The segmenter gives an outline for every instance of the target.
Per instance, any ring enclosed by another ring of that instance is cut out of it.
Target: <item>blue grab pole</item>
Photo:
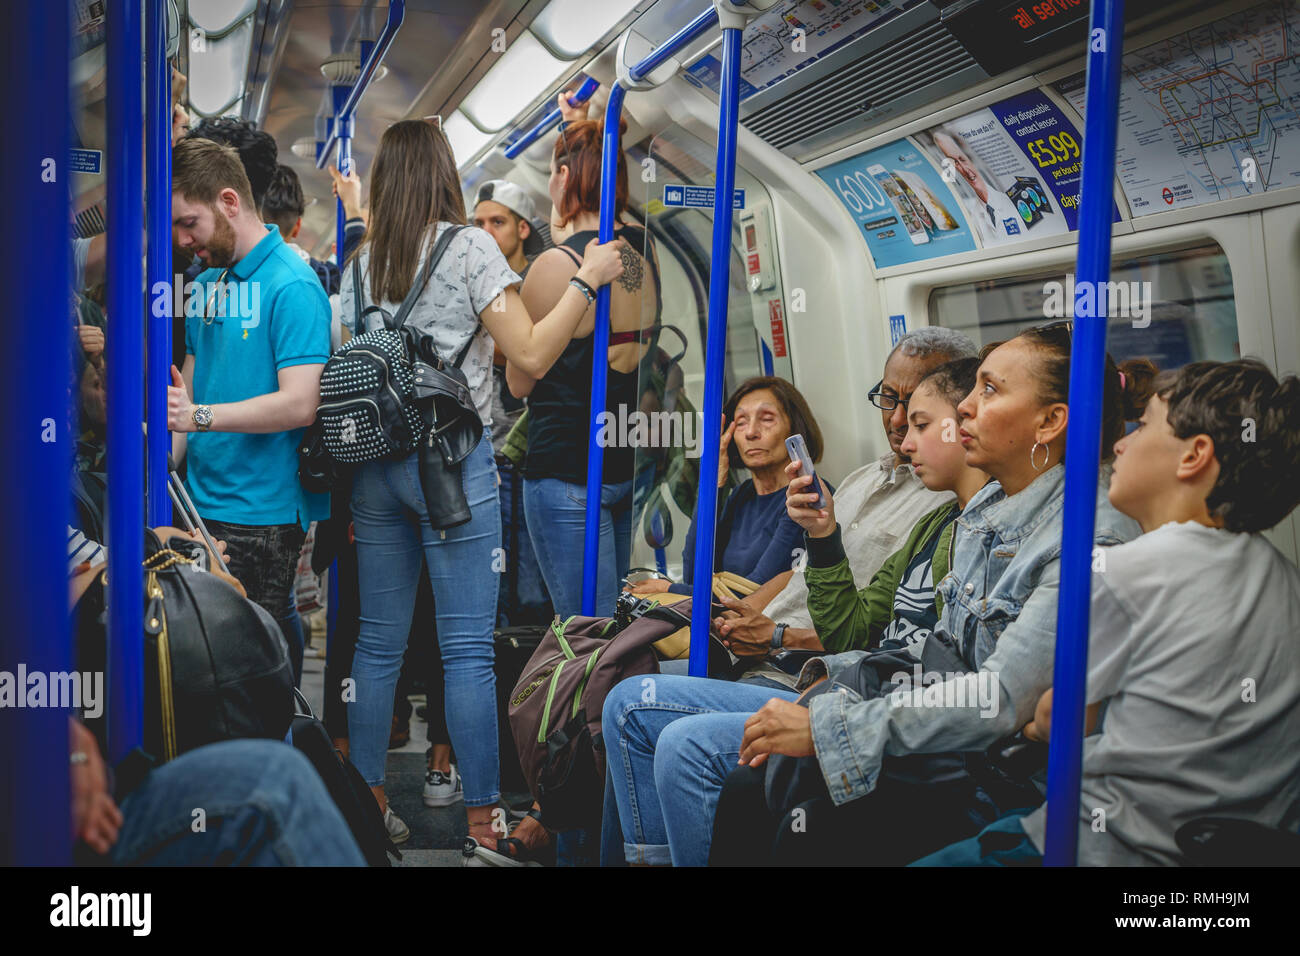
[[[595,325],[593,336],[593,361],[585,516],[583,576],[581,614],[594,616],[599,558],[600,502],[603,471],[603,448],[597,441],[598,430],[597,417],[603,410],[606,402],[610,303],[610,289],[607,284],[597,290]],[[602,155],[601,202],[598,240],[603,243],[613,240],[617,167],[621,153],[618,133],[625,90],[619,81],[611,86],[605,115]],[[711,6],[628,71],[633,80],[641,79],[718,22],[717,9]],[[726,213],[729,224],[731,213],[729,204]]]
[[[338,168],[341,175],[346,176],[353,170],[353,161],[351,148],[353,123],[350,117],[345,123],[347,134],[340,137],[338,141]],[[341,198],[336,200],[336,262],[340,270],[340,275],[343,267],[346,215]]]
[[[317,153],[316,167],[323,170],[335,146],[342,136],[351,134],[341,127],[340,122],[351,118],[385,56],[404,20],[405,0],[389,0],[386,24],[374,44],[367,52],[365,42],[362,43],[363,62],[357,82],[351,87],[342,105],[336,104],[336,121],[326,141]]]
[[[583,577],[581,614],[594,616],[599,562],[599,532],[604,449],[598,440],[597,418],[604,410],[606,404],[611,295],[610,285],[604,284],[597,291],[593,352],[589,440],[585,513]],[[618,161],[620,157],[619,128],[625,92],[621,84],[616,81],[611,88],[606,110],[602,149],[601,197],[598,238],[602,244],[614,239],[614,227]]]
[[[165,302],[169,305],[159,313],[151,304],[148,321],[147,346],[147,509],[149,525],[154,527],[172,524],[172,510],[168,492],[168,457],[171,439],[167,426],[167,388],[171,383],[172,348],[171,233],[171,68],[166,56],[167,38],[166,0],[148,0],[147,116],[149,148],[147,158],[147,269],[151,303]]]
[[[0,153],[0,173],[10,186],[6,210],[22,228],[21,245],[0,258],[0,270],[11,316],[42,317],[40,321],[12,321],[7,324],[4,372],[0,377],[0,444],[8,458],[0,473],[0,490],[6,503],[5,546],[0,549],[0,578],[6,617],[0,635],[0,672],[55,673],[72,669],[67,610],[67,526],[70,515],[69,479],[75,439],[68,426],[73,314],[70,299],[69,207],[73,179],[68,171],[72,104],[69,83],[70,4],[62,3],[21,3],[7,10],[7,29],[20,40],[10,45],[12,76],[22,77],[23,89],[7,103],[8,121],[15,132]],[[21,707],[0,709],[0,865],[65,865],[71,862],[68,711],[58,707]],[[26,681],[19,679],[17,694],[26,695]]]
[[[1090,602],[1090,583],[1100,451],[1107,317],[1097,295],[1092,295],[1093,309],[1075,309],[1069,392],[1070,424],[1067,435],[1064,498],[1064,517],[1048,777],[1048,808],[1044,865],[1074,866],[1077,850]],[[1091,10],[1076,286],[1078,290],[1104,288],[1110,273],[1113,185],[1125,0],[1093,0]]]
[[[719,462],[730,279],[734,189],[738,126],[741,29],[724,27],[723,32],[719,120],[710,275],[699,487],[695,518],[694,599],[692,606],[689,672],[692,676],[707,676],[708,639],[711,615],[710,586],[713,574],[717,499],[716,478]]]
[[[639,80],[647,76],[690,43],[718,24],[718,13],[716,7],[711,4],[684,27],[630,69],[629,73],[633,80]]]
[[[516,158],[550,130],[556,127],[561,119],[561,113],[558,107],[549,112],[532,128],[519,139],[504,150],[505,156],[510,159]],[[568,101],[570,106],[576,107],[589,100],[599,86],[598,81],[588,77]]]
[[[717,24],[718,19],[716,7],[710,6],[628,71],[634,81],[642,79],[690,43]],[[515,159],[561,121],[561,111],[557,108],[549,112],[531,129],[503,151],[507,159]],[[569,100],[570,106],[577,106],[589,99],[600,86],[596,80],[588,77]]]
[[[107,446],[110,450],[107,479],[108,731],[109,761],[115,764],[142,742],[143,644],[144,455],[142,423],[144,419],[143,368],[144,297],[143,184],[142,12],[143,0],[123,0],[108,5],[106,154],[107,160],[107,262],[109,303],[105,353],[110,366],[107,384]]]
[[[355,124],[351,115],[343,112],[355,88],[343,85],[336,85],[331,87],[335,116],[331,121],[330,130],[330,142],[338,142],[338,156],[337,167],[341,175],[346,176],[353,168],[351,145]],[[336,262],[341,272],[343,265],[346,214],[341,199],[336,199]],[[319,169],[326,154],[323,148],[319,153],[317,165]]]

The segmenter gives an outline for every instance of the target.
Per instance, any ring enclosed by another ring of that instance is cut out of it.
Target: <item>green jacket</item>
[[[949,550],[955,524],[951,519],[958,506],[952,500],[922,517],[913,528],[903,547],[887,558],[866,588],[858,590],[837,529],[832,535],[822,539],[807,539],[809,563],[804,576],[809,591],[808,606],[813,625],[825,649],[835,653],[873,648],[892,619],[895,591],[913,558],[936,534],[940,535],[933,559],[932,574],[936,586],[949,571]],[[935,610],[942,615],[942,603],[936,587]]]

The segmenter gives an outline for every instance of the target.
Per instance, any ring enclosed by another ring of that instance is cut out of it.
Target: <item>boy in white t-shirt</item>
[[[1108,498],[1116,508],[1138,521],[1145,533],[1136,540],[1107,549],[1104,569],[1092,576],[1087,709],[1079,814],[1078,863],[1085,865],[1177,865],[1185,862],[1174,836],[1181,826],[1202,817],[1230,818],[1294,831],[1300,821],[1300,572],[1259,533],[1284,520],[1300,499],[1300,381],[1291,376],[1280,382],[1257,360],[1202,362],[1160,375],[1138,430],[1120,440]],[[1021,810],[996,821],[975,837],[952,845],[912,865],[1033,865],[1042,861],[1046,805],[1026,814]],[[1051,690],[1041,700],[1025,735],[1046,742],[1050,731]]]

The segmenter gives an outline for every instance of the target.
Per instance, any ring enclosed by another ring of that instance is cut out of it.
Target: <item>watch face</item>
[[[203,427],[210,426],[212,419],[212,412],[209,406],[198,406],[193,413],[193,419],[196,425]]]

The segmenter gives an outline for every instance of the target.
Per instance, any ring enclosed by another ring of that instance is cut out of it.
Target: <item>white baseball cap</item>
[[[476,195],[475,206],[485,201],[492,201],[500,204],[521,218],[529,222],[531,229],[529,236],[523,241],[523,253],[530,258],[540,253],[544,247],[544,242],[538,230],[534,202],[527,192],[518,185],[505,180],[498,179],[485,182],[479,188]]]
[[[535,205],[532,199],[520,186],[505,180],[498,179],[485,182],[479,188],[476,196],[475,205],[485,201],[494,201],[510,210],[520,217],[530,221],[535,218]]]

